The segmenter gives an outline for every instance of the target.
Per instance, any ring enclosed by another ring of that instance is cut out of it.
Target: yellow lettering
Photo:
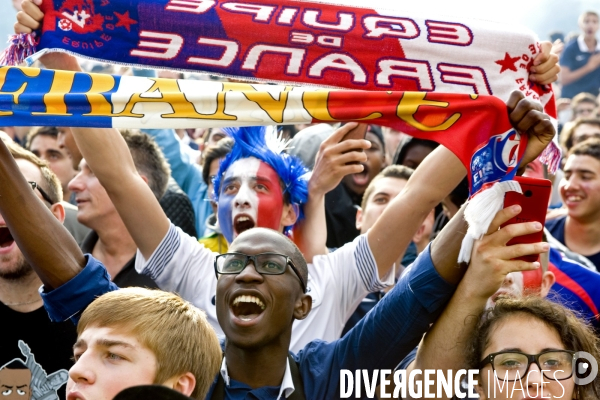
[[[413,115],[417,113],[420,106],[428,106],[446,108],[448,107],[449,103],[445,102],[426,100],[425,97],[427,93],[423,92],[405,92],[402,97],[397,108],[397,116],[404,121],[414,127],[422,131],[428,132],[446,130],[452,126],[461,116],[460,112],[453,114],[442,123],[434,126],[429,126],[416,120]],[[433,115],[440,114],[434,110]]]
[[[271,119],[276,123],[283,123],[283,116],[285,108],[286,107],[289,93],[293,88],[290,86],[286,86],[283,92],[280,92],[279,99],[275,99],[268,91],[257,91],[253,85],[248,84],[224,83],[224,91],[241,91],[247,99],[257,104],[262,110],[266,112]]]
[[[317,91],[308,91],[303,93],[302,99],[305,110],[310,114],[312,118],[321,121],[338,121],[339,119],[332,116],[329,109],[329,90],[319,90]],[[365,120],[370,120],[382,117],[382,114],[378,112],[374,112],[365,117],[351,118],[344,118],[344,120],[360,121]]]
[[[8,67],[4,66],[0,67],[0,95],[13,95],[13,104],[19,104],[19,97],[25,90],[27,86],[27,82],[24,82],[16,91],[12,92],[7,92],[1,91],[1,89],[4,85],[6,81],[6,77],[10,69],[16,69],[13,67]],[[39,75],[40,70],[31,68],[15,68],[20,69],[23,74],[29,77],[34,77]],[[13,115],[13,111],[0,111],[0,116],[8,116]]]
[[[303,93],[302,98],[304,107],[311,117],[314,119],[322,121],[336,121],[330,114],[328,108],[328,103],[329,91],[323,91],[319,90],[317,91],[308,91]]]
[[[44,95],[43,100],[46,107],[46,112],[33,112],[32,115],[46,115],[69,116],[73,114],[67,113],[67,106],[65,102],[65,95],[71,91],[75,73],[70,71],[60,71],[54,71],[52,84],[49,92]]]
[[[172,113],[161,114],[161,117],[168,118],[216,119],[217,120],[237,120],[236,116],[230,115],[225,113],[225,93],[221,92],[217,93],[217,106],[214,114],[199,114],[192,103],[188,101],[184,94],[180,89],[176,79],[151,79],[155,82],[150,89],[143,93],[139,94],[133,94],[126,105],[124,110],[118,116],[138,117],[139,119],[145,115],[132,112],[134,106],[138,103],[168,103],[173,109]],[[157,93],[159,97],[147,97],[151,93]]]
[[[84,116],[107,116],[111,117],[119,115],[112,113],[112,106],[102,94],[102,93],[107,92],[113,89],[115,84],[115,80],[113,76],[106,74],[89,74],[92,83],[90,89],[84,93],[91,107],[90,112]]]

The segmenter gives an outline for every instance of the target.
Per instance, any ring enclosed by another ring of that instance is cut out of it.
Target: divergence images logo
[[[598,374],[598,363],[596,359],[590,354],[586,352],[578,352],[574,354],[575,361],[573,364],[573,377],[576,384],[581,386],[586,385],[594,381]]]

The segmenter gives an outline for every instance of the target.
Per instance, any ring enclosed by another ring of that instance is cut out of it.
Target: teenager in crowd
[[[444,306],[464,272],[464,266],[457,268],[454,261],[459,253],[462,222],[457,218],[457,224],[450,223],[440,237],[451,237],[452,246],[439,246],[434,242],[415,262],[400,281],[369,314],[342,339],[331,342],[313,341],[294,357],[290,357],[289,352],[293,321],[309,316],[313,303],[305,285],[308,277],[307,265],[299,250],[287,237],[272,229],[256,228],[242,232],[231,244],[230,253],[218,257],[213,266],[218,276],[215,301],[219,322],[227,338],[221,370],[211,389],[210,398],[243,398],[250,396],[261,398],[335,398],[340,396],[339,370],[391,368],[413,348]],[[76,318],[97,297],[118,288],[110,280],[103,266],[90,256],[84,257],[65,229],[34,199],[29,187],[5,149],[0,148],[0,177],[6,184],[0,187],[0,208],[16,240],[44,283],[43,295],[47,309],[53,319]],[[80,320],[81,339],[92,341],[107,331],[101,329],[91,330],[86,320],[89,307]],[[78,354],[80,347],[76,345],[77,365],[85,359],[92,364],[97,355],[95,347]],[[540,252],[540,244],[531,244],[517,248],[516,256]],[[189,374],[180,372],[174,379],[174,388],[189,387]],[[44,210],[43,214],[29,224],[20,220],[19,216]],[[512,261],[520,269],[536,269],[536,264]],[[394,207],[388,207],[379,220],[385,220],[395,213]],[[140,329],[149,334],[162,327],[153,326]],[[140,315],[137,307],[124,307],[136,316]],[[78,378],[78,368],[73,368],[72,379]],[[533,223],[528,223],[525,233],[531,233]],[[109,305],[107,314],[111,316],[113,307]],[[50,238],[41,243],[39,238]]]
[[[568,153],[564,169],[565,175],[561,184],[560,191],[562,199],[568,210],[568,214],[548,221],[546,225],[552,236],[573,251],[589,259],[596,267],[600,269],[600,139],[592,138],[580,143],[572,148]]]
[[[539,297],[530,297],[517,299],[502,299],[478,317],[481,323],[472,336],[467,354],[470,368],[479,370],[477,391],[482,399],[541,398],[591,400],[600,398],[600,380],[596,379],[584,385],[575,384],[574,374],[582,372],[591,367],[590,363],[580,362],[575,365],[574,352],[586,352],[596,360],[600,359],[600,342],[590,328],[567,309],[562,306]],[[494,370],[498,376],[498,380],[494,379]],[[506,376],[506,382],[501,381]]]
[[[522,267],[530,263],[513,259],[528,245],[506,245],[509,241],[515,237],[542,230],[542,225],[535,222],[508,225],[500,229],[501,225],[519,214],[522,209],[517,205],[502,210],[496,214],[486,236],[475,243],[470,266],[448,305],[436,323],[423,339],[417,351],[413,351],[398,367],[407,370],[407,376],[414,369],[422,370],[429,369],[458,371],[467,367],[465,351],[469,343],[470,336],[478,322],[475,316],[480,314],[481,310],[493,306],[497,299],[504,296],[520,297],[527,293],[535,293],[546,297],[555,280],[554,274],[548,271],[548,255],[544,253],[544,267],[525,271]],[[436,239],[442,246],[451,247],[456,238],[447,236],[445,228]],[[543,243],[535,250],[539,253],[549,251],[549,244]],[[462,219],[463,209],[450,221],[457,225],[456,218]],[[466,230],[466,223],[461,229]],[[535,263],[540,266],[540,262]]]
[[[5,313],[5,321],[14,320],[13,327],[5,333],[17,338],[9,342],[16,347],[18,338],[23,362],[31,372],[32,380],[27,390],[50,397],[49,390],[57,390],[69,378],[67,385],[67,397],[91,400],[109,400],[123,388],[137,384],[161,383],[198,399],[204,397],[220,364],[221,353],[216,335],[202,311],[172,294],[139,288],[129,288],[104,296],[85,310],[78,326],[76,343],[72,324],[64,319],[62,323],[50,323],[47,313],[41,307],[42,301],[38,289],[41,283],[28,261],[43,265],[54,279],[61,279],[57,263],[63,264],[68,271],[79,265],[101,265],[92,255],[84,256],[69,232],[61,226],[60,183],[42,162],[38,166],[28,159],[16,153],[17,161],[13,158],[6,145],[0,142],[0,212],[3,218],[0,223],[4,257],[21,260],[19,268],[1,269],[12,273],[13,290],[9,292],[5,286],[1,293],[21,302],[11,301],[12,315]],[[74,342],[75,364],[67,376],[66,370],[56,371],[57,366],[69,367]],[[56,189],[50,190],[42,176],[54,177]],[[92,280],[111,279],[102,265],[101,276],[94,276]],[[15,349],[3,347],[2,355],[15,354]],[[45,274],[42,279],[47,289],[53,288]],[[68,282],[66,287],[74,288],[75,282]],[[44,197],[55,198],[49,210],[50,201]],[[49,309],[50,314],[62,308]],[[51,297],[58,296],[59,292],[52,292]],[[36,183],[34,190],[28,181]],[[20,288],[16,287],[16,282],[22,282]],[[21,255],[20,244],[25,246]],[[22,276],[16,277],[17,269]]]
[[[562,98],[572,98],[576,95],[583,92],[588,92],[595,96],[599,95],[600,81],[600,44],[596,37],[599,26],[599,16],[597,12],[593,11],[585,11],[579,18],[579,24],[582,34],[565,46],[560,59],[561,68]]]

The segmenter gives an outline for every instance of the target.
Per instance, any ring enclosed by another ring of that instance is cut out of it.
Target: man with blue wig
[[[463,178],[465,171],[458,158],[441,147],[407,184],[405,190],[390,205],[384,218],[380,218],[370,231],[334,252],[324,256],[309,256],[308,275],[303,287],[312,299],[312,312],[302,320],[296,318],[291,339],[291,349],[298,350],[313,339],[333,340],[339,337],[345,323],[364,296],[393,282],[393,265],[403,253],[424,218]],[[214,277],[215,254],[171,224],[137,172],[120,134],[114,129],[74,128],[73,133],[79,149],[109,195],[138,247],[135,269],[151,276],[162,289],[178,292],[185,298],[206,311],[209,320],[219,332],[214,299],[217,281]],[[227,169],[221,168],[217,183],[219,224],[228,240],[232,240],[252,227],[265,227],[281,231],[295,224],[302,210],[304,189],[298,164],[292,161],[285,167],[284,145],[268,136],[241,131],[236,136],[235,149],[225,163]],[[307,217],[299,241],[303,243],[320,243],[325,230],[320,228],[324,194],[337,185],[344,175],[361,172],[366,156],[361,150],[369,147],[369,142],[362,140],[341,140],[356,124],[346,124],[322,144],[314,172],[308,183],[308,192],[304,212]],[[43,18],[38,3],[26,2],[26,7],[15,27],[16,32],[28,32],[38,27]],[[62,53],[47,55],[39,60],[49,68],[80,71],[75,57]],[[255,304],[251,296],[241,296],[242,303]]]

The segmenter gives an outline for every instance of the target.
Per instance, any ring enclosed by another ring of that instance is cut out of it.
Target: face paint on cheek
[[[269,193],[258,192],[258,203],[257,226],[269,228],[280,231],[280,227],[283,210],[283,194],[281,190],[280,179],[278,175],[272,167],[262,161],[258,170],[257,176],[270,182],[270,189]]]
[[[219,226],[223,235],[229,244],[234,240],[234,233],[232,217],[232,204],[235,196],[220,194],[218,204],[218,208],[217,213]]]
[[[526,294],[529,293],[529,294],[538,293],[541,289],[543,274],[541,267],[534,270],[522,271],[523,279],[523,287]]]
[[[237,233],[235,224],[239,217],[249,217],[257,225],[257,217],[259,200],[258,193],[254,190],[255,182],[261,162],[255,158],[251,157],[237,160],[225,171],[224,181],[219,198],[218,207],[218,215],[219,225],[224,236],[230,244],[235,238]],[[230,182],[234,188],[228,191],[226,182]]]

